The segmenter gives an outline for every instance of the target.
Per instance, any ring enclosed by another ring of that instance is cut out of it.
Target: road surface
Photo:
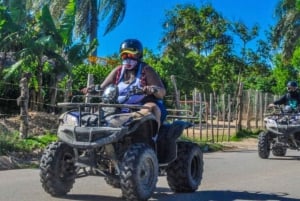
[[[240,150],[238,151],[233,151],[209,153],[204,153],[204,161],[205,163],[202,183],[197,192],[193,193],[179,194],[172,193],[169,189],[165,177],[160,177],[158,182],[156,191],[150,201],[237,201],[300,201],[300,153],[296,151],[288,151],[286,157],[272,157],[267,160],[259,159],[256,150]],[[62,198],[54,198],[44,192],[39,181],[39,169],[21,169],[19,170],[12,170],[0,171],[0,201],[78,201],[121,201],[121,191],[110,187],[104,182],[103,178],[94,176],[78,179],[70,193],[66,196]]]

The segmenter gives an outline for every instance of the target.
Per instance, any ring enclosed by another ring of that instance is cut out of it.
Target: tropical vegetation
[[[275,25],[268,30],[262,40],[259,36],[260,29],[259,24],[249,27],[241,21],[230,21],[207,2],[198,6],[191,4],[178,5],[166,12],[165,19],[162,25],[163,32],[160,44],[161,52],[156,54],[145,46],[144,60],[154,67],[162,77],[171,96],[174,88],[170,75],[175,75],[178,88],[182,94],[190,95],[194,89],[202,92],[215,94],[228,93],[235,95],[238,86],[241,82],[245,89],[252,89],[277,94],[283,94],[287,80],[300,81],[299,77],[300,63],[299,27],[300,5],[299,0],[279,0],[275,12],[277,19]],[[97,39],[98,31],[108,34],[126,18],[126,0],[88,0],[84,1],[70,0],[49,0],[45,1],[37,0],[1,0],[0,5],[0,72],[2,79],[0,83],[0,103],[6,107],[1,108],[0,112],[6,113],[19,111],[14,101],[20,95],[19,81],[25,73],[30,72],[30,110],[47,111],[58,102],[63,100],[67,87],[71,88],[72,94],[80,93],[80,89],[86,86],[88,74],[94,74],[94,82],[101,82],[114,66],[118,58],[117,54],[111,56],[102,62],[95,62],[98,41]],[[104,30],[99,30],[99,22],[105,22],[107,26]]]

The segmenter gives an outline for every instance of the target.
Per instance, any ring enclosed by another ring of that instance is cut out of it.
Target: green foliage
[[[164,34],[162,40],[163,54],[156,55],[145,47],[144,60],[156,69],[166,85],[168,96],[174,91],[170,76],[175,75],[177,87],[182,95],[190,96],[195,88],[202,93],[235,93],[238,79],[242,81],[245,89],[252,89],[281,94],[285,92],[286,81],[293,80],[299,81],[300,59],[298,36],[299,28],[299,10],[295,5],[299,6],[299,0],[281,0],[276,11],[278,21],[275,28],[266,33],[266,41],[259,40],[254,48],[248,48],[248,42],[256,40],[259,29],[258,23],[249,28],[243,22],[233,22],[227,19],[209,4],[204,3],[199,7],[189,4],[178,5],[166,12],[163,28]],[[1,1],[0,6],[0,52],[15,52],[16,63],[8,68],[3,68],[0,74],[6,81],[14,86],[0,85],[0,93],[4,97],[15,98],[18,91],[17,86],[23,72],[32,72],[30,87],[34,89],[36,97],[44,97],[47,102],[55,95],[55,90],[48,90],[57,87],[58,80],[60,88],[65,89],[67,81],[73,79],[73,90],[77,91],[86,86],[87,74],[92,73],[95,78],[95,83],[101,83],[114,66],[104,67],[104,65],[90,65],[84,64],[88,56],[95,51],[98,43],[96,39],[98,22],[96,17],[108,23],[103,33],[108,33],[120,23],[124,17],[126,5],[124,1],[86,1],[78,2],[74,0],[54,0],[49,3],[39,0],[28,2],[17,0],[15,1]],[[276,55],[271,55],[272,41],[275,47],[283,47],[283,51]],[[284,59],[285,53],[294,55],[291,61]],[[74,30],[79,30],[79,38],[74,35]],[[96,5],[94,8],[86,5]]]
[[[21,139],[18,137],[18,133],[5,133],[0,135],[0,155],[4,155],[10,152],[31,152],[36,149],[42,149],[46,147],[49,143],[57,140],[57,136],[55,135],[49,134],[41,136],[35,136],[29,137],[25,139]]]
[[[240,141],[245,138],[257,138],[258,135],[260,131],[253,131],[255,132],[248,130],[243,129],[239,131],[235,134],[237,135],[232,136],[230,139],[230,141]]]
[[[198,139],[194,139],[190,137],[185,136],[182,136],[181,135],[180,140],[192,142],[197,143],[200,147],[203,152],[210,152],[219,151],[223,149],[223,146],[220,144],[216,143],[212,143],[201,141]]]
[[[299,74],[300,70],[300,46],[296,47],[296,48],[293,54],[293,56],[291,62],[291,63],[295,69],[296,69]]]
[[[72,86],[75,91],[78,91],[83,88],[86,87],[87,83],[87,78],[89,73],[93,75],[94,77],[94,83],[96,84],[100,84],[111,71],[114,68],[110,66],[106,66],[96,64],[96,65],[87,64],[83,64],[81,65],[80,65],[73,67],[71,71],[72,77],[73,80],[77,80],[76,81],[75,83],[74,81]],[[65,88],[67,80],[69,79],[68,75],[60,84],[61,89],[62,88]]]
[[[280,48],[282,52],[282,56],[285,62],[289,62],[293,55],[293,53],[299,44],[300,25],[299,22],[300,18],[298,6],[299,6],[299,0],[280,0],[275,10],[275,14],[277,18],[278,22],[277,22],[272,30],[272,43],[275,48]]]
[[[296,69],[291,65],[282,61],[282,57],[279,55],[277,55],[274,60],[275,66],[275,67],[272,72],[272,77],[274,81],[273,85],[272,86],[272,92],[276,94],[281,94],[279,95],[286,93],[286,85],[288,81],[293,80],[297,80],[297,71],[295,71]]]

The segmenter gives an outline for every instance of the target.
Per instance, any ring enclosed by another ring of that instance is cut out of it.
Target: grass
[[[19,138],[17,131],[16,133],[2,133],[0,136],[0,155],[6,155],[7,153],[14,152],[20,152],[29,153],[37,149],[42,149],[46,147],[49,143],[57,140],[57,136],[52,134],[48,134],[40,136],[30,136],[24,139]]]
[[[203,152],[212,152],[217,151],[224,150],[225,147],[221,144],[216,142],[214,143],[210,142],[209,140],[207,141],[202,139],[202,140],[196,138],[189,137],[184,135],[184,136],[181,137],[181,141],[182,140],[193,142],[198,144],[201,148]],[[260,130],[255,131],[247,130],[242,130],[230,137],[230,141],[237,142],[247,138],[257,138],[260,131]],[[220,139],[218,139],[219,141],[217,142],[221,142],[221,140],[221,136],[219,136]]]
[[[205,152],[211,152],[218,151],[223,149],[223,146],[217,143],[213,143],[204,141],[200,141],[199,139],[194,139],[190,137],[185,136],[181,136],[180,139],[186,141],[193,142],[199,145],[202,151]]]
[[[246,138],[257,138],[260,131],[261,130],[254,131],[243,129],[242,130],[236,133],[237,134],[233,136],[229,139],[232,141],[240,141]]]

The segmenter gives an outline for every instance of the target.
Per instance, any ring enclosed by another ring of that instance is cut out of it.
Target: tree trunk
[[[57,87],[58,83],[57,79],[54,79],[51,91],[51,96],[50,103],[49,112],[54,113],[55,113],[56,107],[55,107],[57,96]]]
[[[37,109],[38,111],[42,111],[44,102],[42,91],[43,78],[42,77],[43,75],[42,68],[41,66],[37,69],[39,69],[38,73],[37,82],[38,80],[38,85],[37,100]]]

